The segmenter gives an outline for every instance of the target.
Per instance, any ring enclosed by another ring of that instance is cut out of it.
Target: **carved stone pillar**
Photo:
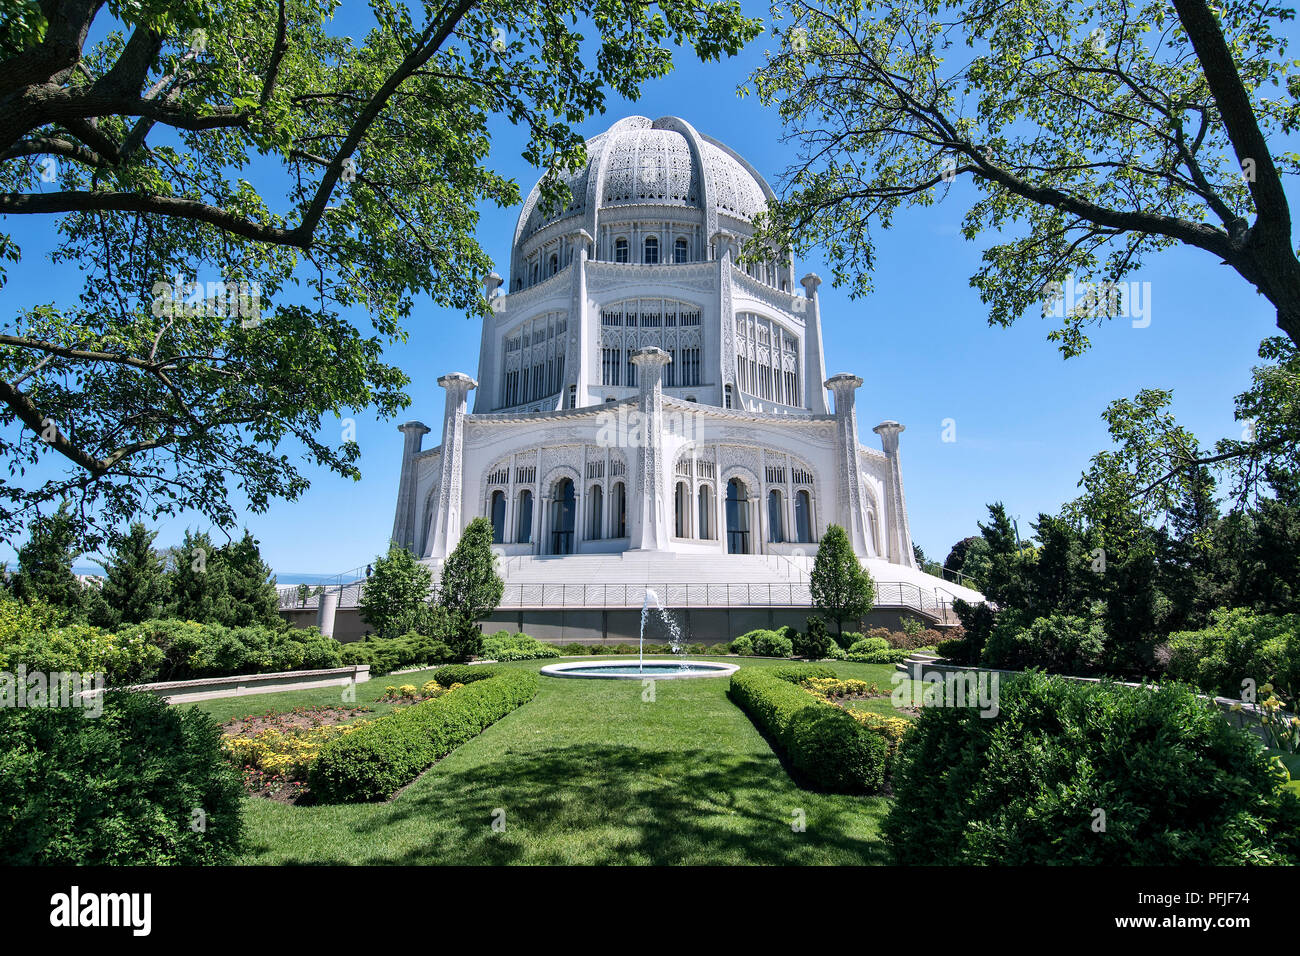
[[[399,426],[398,430],[404,434],[404,444],[394,524],[391,541],[413,552],[416,539],[417,485],[417,468],[416,457],[421,450],[423,436],[431,430],[421,422],[411,421]]]
[[[916,563],[912,545],[903,489],[899,451],[899,435],[906,427],[895,421],[884,421],[872,430],[881,437],[882,447],[889,461],[888,479],[886,493],[888,497],[887,554],[889,562],[916,568]]]
[[[841,373],[825,381],[825,387],[831,390],[834,396],[834,411],[836,422],[836,447],[839,520],[849,537],[854,552],[860,556],[867,556],[865,517],[861,475],[858,464],[858,428],[855,405],[856,391],[863,383],[863,379],[854,375]]]
[[[662,383],[663,369],[672,360],[667,352],[654,346],[634,351],[630,357],[637,369],[639,396],[640,430],[641,441],[635,451],[635,476],[638,504],[634,512],[636,520],[631,532],[631,550],[666,550],[669,534],[667,514],[663,444]]]
[[[442,444],[440,463],[441,471],[438,499],[431,529],[429,557],[446,558],[457,544],[462,530],[463,474],[463,442],[468,392],[478,386],[475,380],[463,373],[452,373],[438,378],[438,384],[446,389]]]
[[[817,290],[822,280],[815,274],[809,273],[800,280],[805,290],[805,299],[802,303],[796,298],[795,305],[804,305],[803,315],[805,324],[804,343],[804,361],[803,380],[805,384],[805,404],[815,414],[828,414],[825,389],[816,385],[825,379],[825,363],[820,321],[820,304]]]

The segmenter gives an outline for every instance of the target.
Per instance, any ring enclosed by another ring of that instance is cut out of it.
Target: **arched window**
[[[537,283],[539,276],[539,269],[540,267],[538,262],[534,262],[532,265],[532,269],[531,273],[532,277],[532,283]]]
[[[575,522],[576,505],[574,485],[570,479],[563,478],[556,484],[552,501],[552,542],[551,553],[561,555],[573,553],[573,537]]]
[[[559,264],[558,256],[555,254],[551,254],[549,261],[549,275],[553,275],[558,272]]]
[[[749,553],[748,519],[749,500],[746,487],[739,478],[732,478],[727,484],[726,507],[726,517],[728,553]]]
[[[590,489],[588,503],[588,530],[587,537],[591,540],[600,540],[603,536],[603,489],[597,484]]]
[[[679,538],[685,538],[689,536],[689,490],[685,482],[677,482],[675,490],[675,535]]]
[[[533,520],[533,496],[530,490],[524,489],[519,494],[517,508],[517,529],[515,539],[517,543],[531,543],[531,536]]]
[[[614,254],[615,262],[622,263],[627,263],[629,260],[629,244],[627,239],[621,237],[615,240],[614,249]]]
[[[698,522],[697,537],[704,539],[713,539],[711,516],[711,489],[707,486],[701,485],[698,491]]]
[[[734,407],[733,400],[733,385],[727,384],[724,389],[724,407],[729,409]]]
[[[617,538],[627,537],[626,518],[626,497],[625,486],[623,482],[617,482],[612,488],[612,537]]]
[[[493,492],[491,497],[490,514],[493,532],[493,543],[500,543],[504,542],[505,518],[505,493],[499,490]]]
[[[805,490],[801,490],[796,493],[795,510],[796,532],[797,541],[801,543],[809,543],[813,540],[812,535],[812,518],[810,494]]]
[[[688,250],[689,248],[687,239],[683,237],[678,237],[674,244],[674,262],[679,264],[688,262]]]
[[[649,236],[644,241],[644,255],[643,262],[646,264],[658,264],[659,260],[659,242],[657,237],[653,236]]]
[[[782,500],[782,496],[780,491],[774,489],[769,492],[768,501],[768,512],[769,540],[774,543],[784,543],[784,526]]]

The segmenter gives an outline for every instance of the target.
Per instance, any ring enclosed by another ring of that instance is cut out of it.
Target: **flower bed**
[[[354,730],[369,721],[355,719],[370,712],[369,708],[323,707],[298,707],[290,711],[237,718],[223,725],[222,748],[227,757],[241,768],[245,790],[250,794],[290,803],[296,802],[307,793],[306,781],[308,768],[325,744]]]

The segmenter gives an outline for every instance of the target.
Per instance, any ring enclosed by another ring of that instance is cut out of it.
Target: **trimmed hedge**
[[[885,740],[867,729],[844,710],[821,702],[791,681],[807,676],[829,676],[822,673],[807,673],[785,679],[774,672],[777,668],[744,668],[731,677],[730,696],[784,753],[791,765],[813,785],[835,792],[860,793],[877,790],[882,786],[889,747]],[[810,665],[797,670],[823,672],[830,669]],[[794,673],[797,668],[779,668]]]
[[[0,861],[13,865],[208,865],[229,863],[241,846],[241,806],[244,792],[239,775],[222,753],[220,729],[209,715],[193,707],[171,707],[150,693],[113,691],[104,695],[102,715],[92,716],[80,707],[0,708]]]
[[[453,664],[437,668],[432,672],[432,679],[445,688],[457,683],[465,685],[500,675],[503,671],[499,668],[488,665]]]
[[[451,683],[467,684],[454,692],[386,715],[326,744],[310,767],[308,781],[315,798],[327,802],[359,802],[383,799],[409,782],[441,758],[535,696],[539,686],[538,674],[519,670],[494,671],[490,668],[449,666],[435,671],[435,679],[446,687]]]
[[[557,658],[561,656],[560,649],[551,644],[540,641],[523,632],[513,633],[504,629],[484,637],[480,656],[502,662]]]
[[[1000,682],[998,715],[983,717],[975,707],[924,707],[898,756],[893,781],[896,800],[881,829],[897,863],[956,865],[1234,865],[1296,863],[1300,858],[1300,800],[1279,789],[1279,779],[1258,742],[1245,730],[1235,729],[1187,685],[1167,684],[1157,689],[1077,682],[1033,672]],[[1098,809],[1105,811],[1105,830],[1095,830]]]
[[[797,684],[810,679],[833,679],[837,677],[835,671],[829,666],[811,663],[796,663],[792,664],[780,664],[765,669],[768,673],[784,681]]]
[[[890,649],[861,653],[849,652],[845,658],[851,662],[875,664],[894,664],[902,662],[911,656],[913,652],[907,650],[890,648]]]

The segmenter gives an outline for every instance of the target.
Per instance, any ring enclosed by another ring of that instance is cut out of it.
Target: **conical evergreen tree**
[[[101,564],[107,575],[92,615],[93,624],[110,628],[160,617],[165,613],[168,599],[168,584],[163,557],[153,548],[156,532],[150,532],[143,523],[136,522],[131,525],[128,534],[117,537],[111,556]]]
[[[226,574],[226,583],[230,601],[230,620],[223,622],[231,626],[262,625],[272,627],[279,626],[282,620],[278,612],[279,598],[271,568],[262,559],[258,543],[246,528],[242,539],[220,548],[220,558]]]
[[[187,531],[181,546],[172,551],[168,580],[171,601],[170,608],[173,616],[202,623],[223,623],[232,617],[231,602],[227,583],[225,562],[207,534]]]
[[[64,503],[53,515],[36,517],[29,526],[30,538],[17,552],[19,567],[12,581],[13,594],[23,600],[41,600],[66,612],[72,620],[85,620],[88,592],[74,574],[72,566],[80,554],[78,547],[78,523]]]
[[[467,660],[482,650],[482,635],[478,621],[495,611],[504,593],[504,583],[495,568],[495,556],[492,551],[493,532],[491,524],[485,517],[477,517],[468,524],[459,542],[443,566],[439,602],[448,612],[452,626],[447,642],[460,660]]]

